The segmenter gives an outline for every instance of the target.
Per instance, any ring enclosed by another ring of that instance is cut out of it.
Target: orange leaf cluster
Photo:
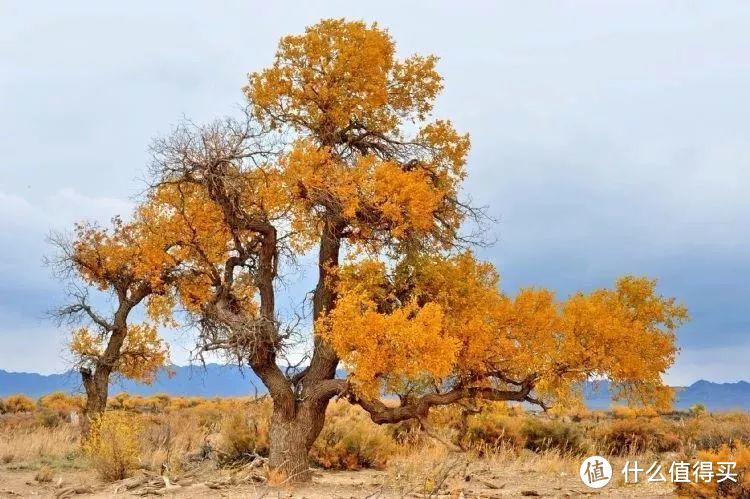
[[[169,355],[169,345],[161,339],[155,326],[145,323],[128,325],[127,332],[119,357],[112,371],[127,378],[144,382],[151,383],[160,369],[168,365]],[[79,363],[83,364],[101,357],[106,347],[107,340],[105,336],[92,334],[88,328],[82,327],[73,332],[70,348],[74,355],[78,357]]]
[[[685,308],[657,294],[654,280],[629,276],[619,279],[613,289],[598,289],[588,293],[578,293],[563,301],[558,301],[550,290],[525,288],[512,298],[498,291],[498,275],[491,264],[475,260],[471,253],[466,252],[454,256],[407,258],[390,270],[382,263],[370,260],[360,261],[340,270],[339,282],[340,302],[318,325],[352,372],[353,377],[369,396],[383,389],[392,391],[406,385],[403,379],[420,380],[427,386],[443,385],[456,380],[474,380],[478,384],[535,377],[537,394],[555,400],[570,398],[574,384],[591,377],[605,376],[623,387],[623,396],[653,403],[663,402],[661,376],[672,363],[676,352],[674,331],[688,317]]]

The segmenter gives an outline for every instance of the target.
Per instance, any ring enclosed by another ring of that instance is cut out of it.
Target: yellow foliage
[[[750,496],[750,448],[747,444],[737,443],[733,448],[725,444],[715,451],[705,451],[699,452],[697,457],[699,461],[708,461],[713,463],[713,478],[708,482],[700,480],[696,482],[678,484],[677,491],[682,494],[688,494],[692,497],[717,497],[744,498]],[[733,474],[737,474],[731,479],[724,479],[715,473],[719,473],[721,463],[732,463],[736,465],[730,469],[726,469]]]
[[[674,330],[687,318],[686,310],[672,299],[656,294],[654,280],[627,276],[618,280],[614,289],[597,289],[587,294],[577,293],[565,301],[558,301],[552,292],[544,289],[523,289],[513,298],[498,291],[498,275],[491,264],[476,261],[470,252],[448,257],[406,257],[389,271],[384,263],[369,259],[354,261],[340,270],[338,288],[341,297],[335,309],[317,323],[318,328],[351,370],[351,377],[363,392],[372,396],[382,387],[395,391],[406,387],[413,392],[417,382],[425,386],[442,383],[449,375],[455,379],[486,380],[500,373],[501,378],[521,380],[534,376],[536,394],[549,401],[568,403],[580,396],[577,384],[592,376],[607,377],[620,389],[619,395],[629,401],[665,406],[672,392],[661,384],[661,376],[673,362],[676,350]]]
[[[84,403],[83,397],[71,395],[61,391],[57,391],[44,396],[39,399],[39,405],[44,408],[63,414],[73,411],[80,411],[83,409]]]
[[[160,369],[168,365],[169,361],[169,345],[159,337],[156,327],[150,324],[132,324],[127,326],[127,335],[120,350],[120,354],[113,371],[131,379],[137,380],[147,383],[151,383]],[[105,335],[93,335],[87,328],[83,327],[74,331],[70,347],[71,351],[78,356],[81,363],[89,362],[99,358],[104,352],[108,339]]]
[[[5,408],[6,411],[11,413],[30,412],[34,410],[36,404],[35,404],[34,400],[27,396],[19,394],[7,396],[4,402]]]
[[[615,418],[623,419],[643,417],[658,417],[658,412],[654,407],[650,407],[616,406],[613,407],[611,412]]]
[[[114,280],[120,279],[124,282],[130,281],[129,286],[133,289],[145,282],[151,287],[152,292],[157,292],[163,289],[167,272],[175,266],[176,260],[169,252],[164,250],[168,243],[165,236],[152,231],[148,222],[137,216],[134,221],[126,223],[118,218],[113,218],[111,230],[88,224],[76,224],[76,239],[73,245],[73,260],[80,274],[85,280],[103,290],[110,290]]]
[[[83,451],[90,460],[92,465],[98,472],[103,479],[110,481],[120,480],[129,476],[138,466],[139,448],[139,434],[141,427],[138,417],[134,414],[108,410],[92,421],[90,434],[83,445]]]
[[[278,189],[259,189],[267,196],[262,204],[272,220],[274,207],[286,206],[291,216],[292,244],[301,252],[318,241],[325,220],[335,214],[347,239],[357,246],[373,250],[397,241],[416,240],[441,247],[449,246],[462,219],[461,211],[455,201],[459,183],[465,176],[464,168],[469,146],[468,137],[457,133],[448,121],[425,122],[442,87],[442,79],[436,70],[437,57],[415,55],[402,60],[395,58],[395,43],[387,32],[375,24],[328,19],[306,29],[304,34],[282,38],[272,67],[251,74],[244,90],[257,118],[274,128],[287,127],[295,130],[297,139],[284,154],[277,169],[265,165],[263,179],[270,178]],[[413,163],[404,165],[394,147],[414,147]],[[404,124],[418,124],[416,135],[407,137]]]
[[[368,25],[363,22],[351,22],[340,19],[328,19],[306,29],[305,34],[287,36],[281,39],[274,63],[270,68],[249,75],[249,83],[244,89],[259,116],[271,118],[277,123],[288,123],[300,131],[310,131],[323,134],[346,128],[352,119],[357,119],[375,131],[387,131],[393,128],[405,117],[424,118],[432,108],[432,102],[442,87],[442,79],[435,69],[437,58],[414,56],[402,61],[394,59],[395,45],[390,35],[376,24]]]
[[[223,451],[230,460],[252,460],[255,455],[267,456],[269,448],[268,424],[269,420],[265,418],[259,418],[242,410],[235,410],[225,415],[221,423],[221,433],[225,447]]]
[[[252,114],[245,130],[242,123],[181,129],[157,148],[155,186],[128,224],[116,219],[111,230],[79,225],[74,257],[82,276],[91,284],[110,290],[115,276],[129,283],[125,294],[146,288],[147,323],[130,326],[117,368],[123,374],[148,381],[169,356],[165,345],[157,336],[156,325],[173,325],[177,305],[203,320],[243,360],[251,346],[257,361],[273,366],[275,353],[284,348],[283,338],[244,334],[263,320],[265,334],[277,316],[269,295],[261,315],[257,288],[269,289],[282,257],[300,255],[321,243],[321,272],[331,278],[318,284],[325,312],[316,318],[314,334],[329,343],[348,369],[357,391],[375,397],[383,390],[414,396],[441,387],[516,389],[534,384],[534,397],[574,407],[582,380],[607,377],[626,401],[664,407],[673,395],[662,383],[662,374],[672,365],[676,352],[675,331],[687,317],[686,308],[657,293],[654,280],[630,276],[620,278],[613,288],[595,290],[560,299],[549,289],[529,288],[510,296],[500,291],[498,270],[467,251],[456,252],[460,224],[472,210],[458,200],[471,141],[447,120],[434,120],[430,115],[442,85],[435,56],[396,57],[396,45],[388,32],[375,24],[330,18],[307,28],[303,34],[282,37],[271,67],[250,74],[244,90]],[[105,340],[82,329],[74,334],[73,349],[83,359],[100,357]],[[340,248],[348,254],[339,268]]]

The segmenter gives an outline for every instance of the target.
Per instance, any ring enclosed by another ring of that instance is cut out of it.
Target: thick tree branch
[[[352,391],[347,380],[339,379],[330,380],[319,384],[320,389],[314,393],[318,396],[330,398],[337,395],[346,396],[351,403],[359,405],[370,414],[372,420],[378,424],[389,423],[396,423],[412,419],[421,420],[425,418],[432,407],[457,403],[463,400],[480,399],[494,401],[507,401],[528,402],[543,406],[542,402],[530,396],[537,380],[537,376],[531,375],[521,382],[518,390],[508,390],[482,386],[458,386],[448,391],[440,393],[432,393],[416,397],[411,397],[403,404],[395,407],[389,406],[379,399],[371,399],[357,395]]]

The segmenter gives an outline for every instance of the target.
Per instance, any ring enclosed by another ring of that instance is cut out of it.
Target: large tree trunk
[[[324,424],[327,402],[315,404],[301,403],[294,415],[286,414],[275,405],[270,428],[270,447],[269,464],[278,474],[279,479],[286,483],[306,481],[310,479],[309,453]]]
[[[324,426],[327,405],[333,393],[320,388],[335,377],[338,358],[332,348],[320,338],[316,336],[312,360],[301,380],[302,394],[301,401],[296,400],[291,404],[284,404],[280,397],[273,397],[274,390],[270,390],[275,402],[270,429],[270,465],[287,482],[302,482],[310,479],[309,462],[309,452]],[[314,293],[313,304],[313,317],[317,320],[324,312],[332,309],[335,305],[335,293],[331,276],[331,272],[338,264],[341,241],[338,235],[341,228],[332,224],[326,224],[321,239],[319,258],[319,279]]]
[[[109,370],[102,366],[98,366],[92,374],[91,369],[85,368],[80,369],[84,388],[86,392],[87,398],[83,416],[81,419],[81,429],[84,439],[89,435],[92,421],[102,414],[106,408],[108,397],[109,376],[110,374]]]

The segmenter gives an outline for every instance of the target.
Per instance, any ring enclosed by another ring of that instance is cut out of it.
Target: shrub
[[[694,416],[702,416],[706,414],[707,413],[707,409],[705,405],[701,403],[696,403],[690,407],[690,414]]]
[[[224,417],[221,411],[210,407],[198,406],[193,411],[199,421],[199,425],[209,433],[220,431],[222,424],[222,420]]]
[[[521,431],[525,441],[525,447],[530,450],[537,452],[542,452],[552,450],[556,450],[564,454],[584,455],[590,450],[581,432],[576,426],[555,420],[548,421],[544,421],[537,418],[526,418],[521,427]]]
[[[59,413],[62,416],[67,417],[73,411],[81,411],[83,407],[84,402],[82,397],[74,396],[64,392],[58,391],[44,396],[39,399],[39,406],[45,409]]]
[[[670,452],[679,450],[682,445],[682,439],[673,431],[669,431],[661,421],[654,419],[645,419],[640,418],[618,420],[602,425],[594,430],[593,435],[598,442],[600,451],[622,456],[630,454],[639,454],[647,451],[662,452]]]
[[[344,402],[331,404],[324,428],[315,443],[311,451],[311,457],[316,464],[326,469],[355,470],[363,468],[371,468],[382,469],[386,464],[389,458],[395,453],[396,445],[389,435],[388,429],[373,423],[361,408],[350,406]]]
[[[705,450],[716,449],[724,445],[730,445],[734,442],[743,442],[750,445],[750,414],[737,412],[691,418],[684,422],[683,434],[686,441],[691,447],[697,450]]]
[[[124,392],[120,392],[112,397],[109,397],[108,403],[108,407],[114,410],[121,410],[126,409],[127,401],[130,397],[129,393]]]
[[[140,422],[135,415],[117,411],[107,411],[93,421],[91,427],[91,431],[83,446],[83,450],[90,460],[92,465],[98,472],[103,479],[111,481],[118,480],[128,477],[134,469],[138,467]]]
[[[34,410],[35,406],[34,400],[27,396],[19,394],[15,395],[11,395],[5,399],[5,404],[7,412],[14,413],[26,412],[30,412]]]
[[[651,407],[614,406],[611,411],[613,417],[620,419],[626,419],[642,417],[655,417],[659,415],[655,408]]]
[[[178,410],[197,407],[202,403],[202,399],[195,397],[172,397],[170,403],[169,410]]]
[[[422,430],[418,421],[411,419],[394,424],[390,424],[384,427],[392,440],[398,444],[411,447],[415,447],[423,443],[425,438],[425,434]]]
[[[0,399],[0,414],[5,414],[7,411],[8,413],[7,408],[5,402],[2,400],[4,399]]]
[[[157,394],[152,396],[148,397],[144,400],[144,405],[139,409],[155,413],[160,413],[164,412],[169,408],[171,401],[171,397],[166,394]]]
[[[731,472],[737,474],[735,481],[727,479],[718,484],[718,477],[714,475],[710,482],[703,482],[681,483],[677,484],[676,492],[682,496],[706,498],[720,497],[739,498],[745,498],[750,497],[750,447],[738,443],[733,450],[729,445],[723,445],[716,451],[706,451],[698,453],[698,461],[712,461],[714,474],[718,471],[718,462],[735,462],[736,466]]]
[[[53,470],[47,465],[43,465],[38,471],[35,476],[35,481],[42,483],[48,483],[53,481],[54,475]]]
[[[38,424],[46,428],[53,428],[57,426],[61,423],[63,419],[59,412],[53,411],[45,408],[36,413],[36,419]]]
[[[466,456],[451,455],[444,445],[428,445],[420,448],[418,453],[398,454],[390,461],[387,467],[388,481],[394,488],[394,497],[462,497],[460,487],[455,487],[457,478],[462,475],[462,470],[466,469]],[[498,496],[488,495],[482,497],[500,497]]]
[[[500,448],[507,448],[516,450],[520,450],[525,446],[526,440],[521,430],[520,418],[507,416],[491,412],[482,413],[469,418],[467,430],[465,438],[468,444],[483,453],[489,450]]]
[[[234,461],[254,458],[255,455],[267,456],[269,450],[268,419],[251,417],[244,411],[235,411],[224,418],[221,425],[221,432],[224,449],[228,459]]]

